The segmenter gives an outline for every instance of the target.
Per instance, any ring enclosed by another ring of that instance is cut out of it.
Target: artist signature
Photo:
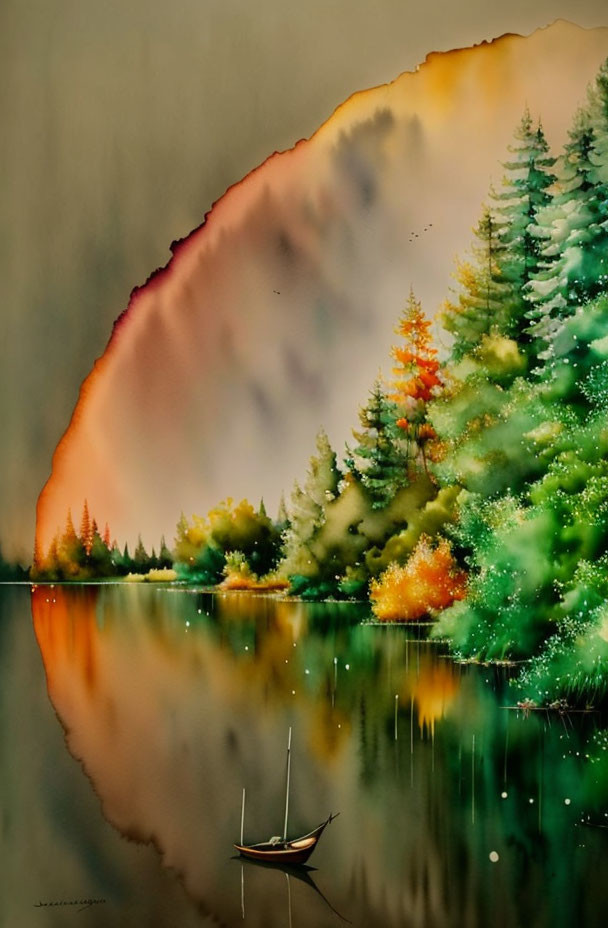
[[[34,907],[45,907],[68,906],[77,906],[79,907],[78,911],[82,911],[94,905],[105,904],[106,900],[102,898],[84,898],[86,899],[71,900],[41,901],[34,903]]]

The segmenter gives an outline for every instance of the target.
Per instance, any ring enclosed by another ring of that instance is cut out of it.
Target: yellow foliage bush
[[[428,536],[422,535],[406,565],[391,564],[378,580],[371,580],[370,597],[374,614],[379,619],[385,621],[403,621],[414,620],[445,609],[455,601],[465,597],[466,573],[456,566],[448,540],[441,538],[435,547]]]
[[[150,582],[171,582],[177,580],[177,575],[176,571],[170,568],[161,568],[159,569],[150,569],[145,579]]]

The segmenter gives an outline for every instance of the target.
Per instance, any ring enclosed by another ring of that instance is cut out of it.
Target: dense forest
[[[85,505],[78,532],[71,515],[47,552],[35,551],[32,579],[63,580],[122,576],[126,579],[171,579],[232,589],[282,589],[305,599],[367,599],[378,621],[436,618],[432,634],[448,640],[455,651],[467,659],[524,661],[520,679],[527,695],[538,701],[589,699],[605,692],[608,679],[608,260],[608,61],[574,118],[563,152],[553,157],[541,125],[525,110],[505,158],[501,188],[489,190],[468,254],[455,266],[455,285],[436,318],[451,345],[440,357],[432,339],[432,324],[412,291],[396,326],[390,376],[373,384],[341,461],[321,429],[303,486],[297,485],[274,519],[260,506],[226,501],[204,516],[180,517],[172,550],[161,540],[158,553],[147,554],[140,540],[132,555],[111,541],[108,526],[101,532]]]

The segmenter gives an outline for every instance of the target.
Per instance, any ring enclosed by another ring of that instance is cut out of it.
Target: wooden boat
[[[326,820],[311,832],[301,837],[290,840],[275,838],[268,841],[252,845],[234,844],[235,848],[242,856],[253,860],[293,865],[294,864],[304,864],[312,854],[326,826],[338,816],[331,814]]]
[[[287,753],[287,775],[285,813],[283,835],[272,837],[268,841],[251,845],[245,845],[243,838],[245,803],[245,789],[243,789],[242,800],[241,831],[240,843],[235,843],[234,847],[241,856],[253,860],[292,865],[300,865],[306,862],[314,850],[324,830],[338,814],[330,814],[328,818],[312,831],[305,835],[291,840],[287,840],[287,832],[289,800],[291,753],[291,727],[289,731]]]

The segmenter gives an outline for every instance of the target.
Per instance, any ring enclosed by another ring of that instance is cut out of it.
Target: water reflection
[[[70,751],[82,761],[108,820],[126,836],[156,843],[165,865],[178,871],[189,894],[228,925],[337,925],[336,913],[308,887],[269,868],[242,869],[230,859],[239,830],[242,787],[247,787],[246,839],[249,844],[280,833],[283,824],[285,735],[293,727],[290,833],[306,833],[332,811],[343,812],[315,851],[316,878],[334,908],[359,926],[463,926],[500,925],[599,925],[608,900],[607,881],[600,878],[607,833],[579,825],[582,815],[599,821],[605,812],[608,777],[604,755],[584,757],[596,716],[578,717],[575,724],[537,712],[528,717],[501,708],[512,703],[504,670],[457,666],[414,630],[361,625],[362,609],[351,605],[312,605],[239,594],[216,596],[138,586],[38,589],[31,595],[34,624],[46,671],[49,695],[66,731]]]

